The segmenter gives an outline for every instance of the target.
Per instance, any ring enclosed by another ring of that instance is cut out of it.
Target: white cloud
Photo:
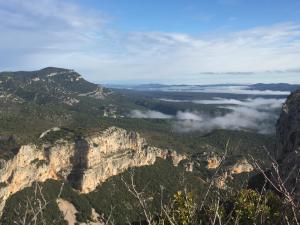
[[[207,114],[194,111],[178,111],[176,116],[167,115],[157,111],[151,111],[142,112],[138,110],[133,110],[130,116],[134,118],[150,118],[173,119],[173,125],[174,129],[180,132],[200,131],[205,133],[217,129],[240,130],[253,130],[263,134],[274,133],[275,131],[275,123],[278,117],[278,113],[275,111],[280,109],[285,99],[275,99],[255,98],[243,100],[218,98],[211,100],[199,100],[198,103],[203,104],[221,104],[220,108],[230,109],[232,111],[226,114],[214,117]]]
[[[189,86],[181,86],[176,85],[174,86],[169,86],[161,88],[156,89],[158,90],[167,91],[172,91],[172,92],[176,91],[181,92],[193,92],[214,93],[221,93],[236,94],[257,95],[288,95],[291,93],[288,91],[283,91],[263,90],[253,90],[249,89],[249,86],[242,86],[238,85],[230,86],[226,85],[222,86]]]
[[[0,24],[2,28],[5,27],[9,29],[13,28],[38,30],[39,29],[60,31],[63,29],[77,29],[80,31],[92,29],[92,30],[104,23],[104,16],[95,10],[81,8],[81,7],[68,1],[50,0],[31,0],[27,1],[19,0],[0,0],[0,12],[3,17],[2,18]]]
[[[184,100],[164,99],[159,99],[163,101],[176,102],[190,102],[198,104],[205,104],[226,105],[233,105],[246,106],[252,108],[262,109],[267,108],[269,109],[280,108],[285,101],[284,97],[280,99],[274,98],[248,98],[244,100],[233,99],[221,98],[217,97],[209,100]]]
[[[150,118],[165,119],[169,119],[173,118],[173,116],[162,113],[158,111],[149,110],[147,111],[143,111],[145,112],[138,110],[132,110],[129,116],[129,117],[136,118]]]
[[[222,37],[213,37],[207,38],[180,33],[154,32],[129,32],[125,33],[114,29],[107,22],[109,17],[100,12],[85,8],[70,1],[48,0],[33,0],[29,1],[15,0],[6,1],[0,0],[0,28],[1,70],[30,69],[35,69],[50,65],[72,68],[84,73],[91,80],[97,81],[105,80],[140,79],[161,80],[180,79],[184,81],[190,79],[198,80],[203,76],[199,73],[208,71],[217,72],[230,71],[234,72],[245,71],[259,71],[300,69],[300,25],[292,23],[279,24],[268,27],[262,27],[226,34]]]
[[[202,121],[203,119],[200,115],[192,112],[184,111],[186,112],[179,111],[178,113],[177,111],[176,119],[181,120],[189,120],[198,121]]]
[[[223,116],[213,117],[208,116],[204,116],[196,112],[178,112],[181,116],[185,118],[184,120],[178,120],[173,123],[174,127],[177,131],[184,132],[194,131],[209,132],[215,129],[241,130],[254,130],[260,133],[270,133],[274,132],[274,126],[269,122],[271,114],[267,112],[260,111],[256,109],[241,106],[237,107],[231,108],[233,111]]]

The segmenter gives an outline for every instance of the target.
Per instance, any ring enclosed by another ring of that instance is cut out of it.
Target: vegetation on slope
[[[229,142],[226,154],[227,158],[224,164],[224,170],[220,170],[218,175],[226,171],[227,167],[241,158],[246,158],[250,155],[268,164],[269,160],[267,154],[274,146],[274,141],[272,137],[244,131],[217,130],[205,134],[197,132],[181,133],[174,130],[171,120],[153,119],[136,119],[126,117],[132,109],[147,110],[157,110],[166,114],[175,115],[178,110],[195,110],[207,113],[211,115],[222,115],[228,111],[213,105],[207,105],[177,102],[165,102],[157,99],[162,93],[140,92],[139,96],[135,92],[122,90],[117,93],[87,82],[74,71],[55,68],[46,68],[40,71],[26,72],[10,72],[0,73],[0,158],[8,159],[18,152],[20,145],[28,143],[40,144],[46,142],[53,142],[60,138],[69,139],[75,139],[112,126],[116,126],[141,133],[147,140],[150,145],[167,149],[173,149],[179,152],[187,154],[192,161],[197,162],[202,157],[211,153],[220,156],[225,155],[225,144]],[[145,220],[145,215],[138,199],[129,193],[127,183],[131,183],[132,169],[112,178],[89,194],[80,194],[65,183],[62,190],[62,181],[50,181],[39,185],[43,187],[41,193],[36,197],[36,186],[31,187],[17,193],[10,198],[5,207],[2,219],[2,223],[6,225],[15,224],[15,219],[24,214],[27,202],[33,197],[44,198],[50,203],[45,207],[44,220],[39,220],[39,224],[67,224],[63,220],[56,201],[58,196],[71,202],[78,211],[77,221],[86,221],[90,219],[92,207],[107,219],[110,214],[116,224],[125,224],[127,219],[131,222]],[[197,219],[187,216],[182,208],[183,200],[193,201],[196,205],[200,206],[208,188],[213,188],[208,197],[206,205],[208,212],[198,212],[202,219],[209,217],[209,203],[221,196],[222,207],[227,205],[231,196],[238,198],[237,193],[254,173],[235,175],[231,184],[234,188],[222,192],[209,184],[216,171],[208,171],[200,161],[200,166],[195,166],[194,172],[186,172],[183,164],[173,167],[170,162],[159,160],[154,165],[134,169],[134,179],[137,189],[145,191],[144,195],[151,214],[155,215],[155,221],[166,221],[165,217],[161,217],[161,203],[168,205],[171,204],[170,209],[180,224],[190,224]],[[215,97],[215,95],[186,93],[184,97],[205,99]],[[51,133],[44,138],[40,138],[41,133],[53,127],[60,127],[60,131]],[[163,93],[166,98],[182,98],[176,93]],[[179,191],[188,190],[189,195],[184,197]],[[104,116],[106,111],[110,112],[109,116]]]

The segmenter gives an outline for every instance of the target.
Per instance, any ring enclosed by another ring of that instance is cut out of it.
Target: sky
[[[300,0],[146,0],[5,0],[0,0],[0,71],[35,70],[50,66],[74,69],[80,73],[89,81],[100,83],[153,83],[178,84],[251,83],[274,83],[279,82],[300,83]]]

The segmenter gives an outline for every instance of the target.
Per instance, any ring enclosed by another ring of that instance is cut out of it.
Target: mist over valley
[[[171,103],[175,103],[179,106],[182,102],[187,108],[182,109],[171,113],[165,113],[165,110],[155,110],[151,109],[142,111],[134,109],[127,115],[132,118],[164,119],[171,120],[174,131],[183,132],[199,131],[203,133],[207,133],[216,129],[220,129],[253,131],[264,134],[274,134],[276,122],[280,114],[282,105],[285,101],[288,94],[293,90],[294,86],[286,84],[282,92],[283,87],[274,87],[268,89],[271,85],[266,84],[263,90],[261,86],[255,89],[256,85],[221,85],[214,85],[197,86],[183,85],[174,86],[162,85],[143,85],[126,88],[132,91],[137,91],[137,94],[143,95],[146,91],[156,101]],[[199,109],[188,108],[191,104],[198,105]],[[210,107],[209,113],[205,108]],[[169,98],[164,98],[165,95]]]

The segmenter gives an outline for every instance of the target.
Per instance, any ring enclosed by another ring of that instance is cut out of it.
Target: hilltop
[[[97,99],[104,99],[110,92],[109,90],[87,81],[79,74],[72,70],[52,67],[48,67],[37,71],[27,72],[23,71],[17,72],[0,72],[0,90],[1,96],[0,100],[4,102],[12,101],[22,103],[26,101],[29,102],[33,102],[39,104],[48,104],[50,103],[59,104],[63,103],[72,106],[80,102],[80,97],[88,96]]]

